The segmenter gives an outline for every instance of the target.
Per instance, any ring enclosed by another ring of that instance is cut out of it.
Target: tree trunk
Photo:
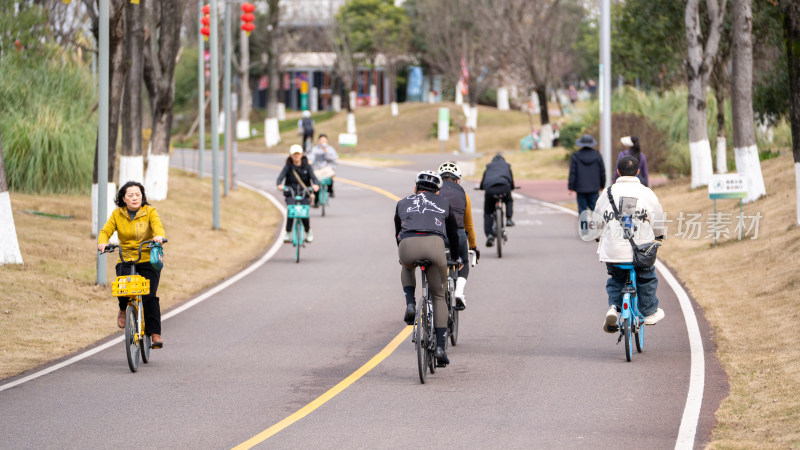
[[[13,216],[7,184],[3,158],[2,139],[0,135],[0,265],[7,264],[22,264],[23,262],[18,242]]]
[[[267,117],[265,121],[265,142],[268,149],[280,143],[281,139],[279,129],[278,106],[278,94],[282,82],[279,71],[279,55],[277,43],[277,31],[279,23],[279,0],[269,0],[268,4],[269,12],[267,39],[268,40],[267,51],[267,71],[268,77],[267,100],[266,111]]]
[[[792,144],[796,181],[796,199],[797,211],[796,224],[800,226],[800,2],[789,0],[782,0],[781,4],[784,14],[784,35],[786,46],[790,87],[790,118],[792,137]]]
[[[754,120],[752,104],[752,62],[753,58],[752,45],[752,0],[733,0],[733,21],[732,44],[733,67],[731,79],[732,118],[735,156],[738,173],[745,177],[748,194],[744,200],[745,204],[754,201],[766,194],[755,137]]]
[[[250,138],[250,115],[252,107],[252,97],[250,85],[250,78],[249,74],[250,60],[249,37],[246,31],[240,29],[240,86],[239,113],[237,123],[237,139]]]
[[[177,63],[177,57],[180,47],[180,33],[182,24],[183,10],[185,5],[183,1],[169,0],[160,0],[158,48],[158,53],[150,55],[155,73],[155,103],[153,109],[153,125],[151,137],[151,153],[148,158],[148,166],[145,178],[145,187],[149,199],[156,200],[164,200],[167,196],[170,139],[173,116],[174,84],[174,70]],[[155,38],[151,33],[151,39]]]
[[[549,124],[549,116],[547,104],[547,89],[546,85],[539,84],[536,89],[536,93],[539,100],[540,108],[540,119],[542,125]]]
[[[717,149],[716,160],[716,172],[722,174],[727,173],[727,145],[725,133],[725,125],[724,92],[721,81],[715,83],[714,89],[717,108],[717,140],[716,145]]]
[[[121,185],[128,181],[142,182],[144,178],[142,148],[142,85],[144,32],[143,28],[145,4],[141,3],[137,5],[131,5],[126,8],[125,19],[127,23],[127,33],[124,48],[124,57],[126,65],[130,67],[126,79],[122,103],[122,140],[119,175],[119,184]]]
[[[705,43],[705,49],[700,23],[699,0],[689,0],[686,5],[685,20],[687,43],[687,56],[686,65],[689,90],[688,97],[688,127],[691,162],[691,187],[707,186],[713,171],[710,146],[707,129],[706,88],[710,72],[713,67],[718,48],[720,36],[720,25],[724,12],[726,0],[723,0],[722,8],[718,7],[716,0],[708,0],[708,14],[711,23],[708,28],[708,37]]]

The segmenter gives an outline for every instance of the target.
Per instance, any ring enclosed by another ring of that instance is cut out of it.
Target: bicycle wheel
[[[504,231],[502,222],[503,220],[503,212],[502,208],[495,210],[495,216],[496,228],[497,232],[495,241],[496,245],[498,258],[502,258],[502,246],[504,239]]]
[[[426,328],[427,322],[424,315],[425,305],[425,300],[421,299],[417,310],[417,314],[415,320],[414,332],[419,376],[421,384],[425,384],[426,380],[428,361],[428,351],[427,347],[428,343],[428,332]]]
[[[138,329],[136,309],[132,306],[128,305],[126,312],[125,343],[127,360],[129,367],[132,372],[136,372],[138,368],[140,348],[136,336]]]
[[[433,319],[432,303],[427,299],[426,304],[427,313],[426,318],[427,316],[428,342],[427,348],[428,352],[427,358],[429,369],[431,374],[435,374],[436,366],[435,351],[437,343]]]
[[[141,350],[142,362],[146,364],[150,361],[150,351],[152,343],[152,339],[151,335],[145,334],[144,331],[144,320],[142,320],[141,328],[142,336],[144,336],[141,343]]]
[[[303,229],[300,220],[295,219],[294,231],[293,235],[294,239],[293,239],[295,247],[296,253],[296,263],[299,263],[300,255],[300,249],[302,246],[304,238],[303,233]]]
[[[452,323],[450,331],[450,341],[453,346],[457,345],[458,334],[459,324],[459,311],[453,308],[452,313]]]
[[[644,346],[644,331],[645,327],[643,321],[639,320],[635,327],[635,340],[636,348],[638,353],[642,353]]]
[[[622,330],[624,337],[626,358],[629,363],[632,359],[631,334],[631,328],[630,319],[626,318],[623,322],[623,330]]]
[[[320,199],[319,203],[321,207],[321,213],[323,218],[326,214],[326,207],[328,202],[329,196],[328,191],[328,187],[327,185],[323,185],[320,190]]]

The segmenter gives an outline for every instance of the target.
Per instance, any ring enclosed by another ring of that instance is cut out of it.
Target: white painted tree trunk
[[[536,92],[534,91],[531,95],[531,99],[533,106],[532,114],[537,115],[541,114],[541,107],[539,98]]]
[[[341,96],[337,94],[336,94],[332,96],[332,100],[331,107],[332,105],[332,110],[337,113],[341,111]]]
[[[727,147],[726,138],[723,136],[718,136],[717,139],[716,169],[716,173],[720,174],[724,174],[728,172],[727,163]]]
[[[502,111],[506,111],[510,109],[509,100],[509,94],[508,89],[504,87],[497,88],[497,109]]]
[[[312,112],[317,112],[319,108],[318,107],[318,88],[314,87],[313,86],[310,90],[309,105],[309,110]]]
[[[119,185],[121,186],[129,181],[134,181],[142,183],[144,179],[144,160],[143,156],[126,156],[120,156],[119,173]]]
[[[251,137],[250,120],[237,120],[236,127],[236,135],[237,139],[247,139]]]
[[[378,98],[377,87],[375,84],[371,84],[369,92],[370,92],[369,101],[370,106],[377,106],[378,104]]]
[[[350,134],[356,134],[356,124],[355,117],[354,113],[351,112],[347,114],[347,133]]]
[[[461,91],[462,82],[459,80],[457,83],[455,91],[455,104],[458,105],[462,105],[463,103],[463,95]]]
[[[393,102],[395,101],[391,102],[391,113],[393,117],[397,117],[399,114],[399,110],[397,102]]]
[[[538,143],[538,148],[547,149],[552,148],[553,134],[554,134],[552,126],[549,122],[546,124],[542,125],[540,135],[541,142]]]
[[[352,110],[356,109],[357,105],[357,96],[356,92],[350,90],[349,94],[350,110]]]
[[[265,143],[267,148],[270,148],[280,143],[281,139],[279,131],[279,123],[277,118],[269,118],[265,120]]]
[[[703,186],[707,186],[713,173],[713,165],[711,156],[710,143],[707,138],[700,141],[690,143],[691,169],[691,185],[692,189]]]
[[[92,224],[91,237],[97,237],[98,225],[98,184],[94,183],[92,186],[91,200],[92,208]],[[114,200],[117,193],[116,183],[110,182],[107,185],[107,194],[106,217],[102,219],[104,225],[116,207]],[[109,241],[113,244],[118,242]],[[116,239],[116,232],[115,235],[113,239]]]
[[[146,194],[149,201],[159,201],[167,198],[169,167],[169,154],[160,155],[150,154],[148,157],[148,165],[144,183]]]
[[[285,120],[286,118],[286,112],[285,104],[283,103],[278,103],[277,106],[277,119],[280,120]]]
[[[0,192],[0,265],[9,264],[24,264],[20,250],[13,217],[13,212],[11,205],[9,192]]]
[[[465,106],[464,109],[466,113],[466,126],[473,131],[477,129],[478,113],[478,108],[476,107]]]
[[[766,195],[766,192],[758,154],[758,149],[756,145],[752,145],[744,148],[734,148],[737,172],[745,178],[748,192],[747,196],[743,201],[745,204],[756,200],[762,196]]]

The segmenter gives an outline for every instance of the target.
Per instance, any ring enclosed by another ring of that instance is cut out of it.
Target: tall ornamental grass
[[[97,101],[94,84],[86,67],[66,53],[55,49],[41,48],[23,52],[6,52],[0,60],[0,128],[2,132],[3,154],[9,190],[30,193],[86,193],[91,185],[97,125],[96,113],[91,113]]]

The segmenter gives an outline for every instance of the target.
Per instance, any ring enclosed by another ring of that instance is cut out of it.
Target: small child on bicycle
[[[284,192],[285,200],[287,205],[298,204],[295,196],[307,191],[308,187],[317,193],[319,189],[319,183],[313,172],[312,168],[307,159],[303,154],[303,148],[299,145],[295,144],[290,147],[290,155],[287,159],[285,164],[276,181],[277,189]],[[310,227],[310,219],[305,217],[302,221],[304,229],[306,233],[306,242],[310,243],[314,240],[312,231]],[[292,221],[287,221],[286,229],[284,234],[283,241],[287,243],[291,241]],[[299,203],[309,205],[312,199],[307,195]],[[284,190],[285,186],[292,189],[284,191]]]
[[[618,267],[619,264],[631,264],[633,259],[633,251],[629,240],[625,237],[622,225],[615,217],[607,192],[604,191],[599,197],[595,209],[595,216],[600,224],[598,250],[599,260],[606,263],[609,277],[606,284],[609,309],[606,314],[603,330],[608,333],[615,333],[617,329],[618,314],[621,310],[622,296],[621,291],[627,282],[629,271]],[[664,233],[663,210],[655,193],[649,188],[643,185],[637,176],[640,162],[633,156],[624,156],[618,161],[617,170],[619,177],[610,189],[618,210],[624,213],[625,208],[630,212],[634,241],[637,245],[663,239]],[[665,313],[658,305],[656,294],[658,282],[654,267],[644,269],[636,267],[637,291],[639,310],[645,318],[644,323],[652,326],[665,317]]]

